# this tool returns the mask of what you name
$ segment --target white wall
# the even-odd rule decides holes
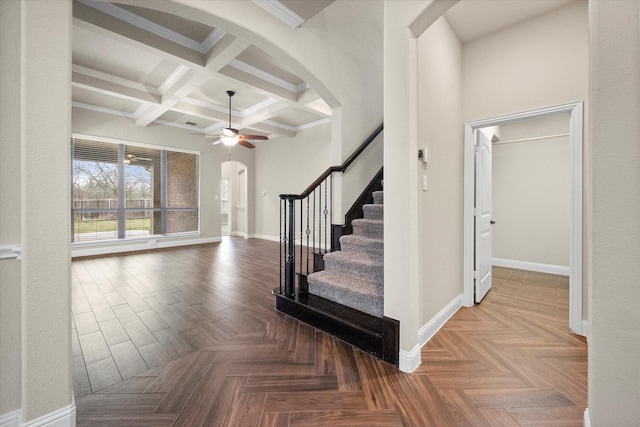
[[[418,161],[416,155],[412,161],[418,165],[417,181],[412,187],[418,198],[418,232],[420,241],[419,264],[419,287],[420,297],[419,318],[420,326],[425,325],[461,293],[462,273],[462,251],[463,241],[462,226],[463,174],[463,143],[461,76],[462,45],[443,16],[428,28],[418,39],[418,144],[429,148],[431,160],[427,165]],[[422,190],[422,176],[427,176],[427,191]]]
[[[463,118],[465,122],[587,99],[587,77],[588,39],[587,1],[578,1],[527,21],[464,44],[463,49]]]
[[[22,259],[0,260],[1,289],[0,368],[0,416],[8,415],[12,423],[27,422],[59,410],[58,421],[70,425],[74,413],[71,374],[70,273],[70,195],[69,191],[70,149],[69,145],[71,84],[71,2],[34,1],[25,2],[0,2],[0,75],[1,147],[0,166],[2,171],[0,245],[19,245],[22,250]]]
[[[562,267],[569,268],[569,207],[570,193],[569,140],[568,135],[554,138],[493,144],[492,150],[492,216],[495,223],[493,227],[493,257],[510,261],[520,261]],[[532,120],[526,120],[500,127],[501,142],[569,133],[569,116],[564,114]]]
[[[589,124],[591,168],[588,176],[591,192],[591,222],[587,224],[591,243],[588,257],[590,261],[589,290],[590,294],[588,395],[588,409],[592,426],[637,426],[640,419],[640,335],[637,330],[640,323],[640,295],[638,285],[640,278],[640,120],[640,3],[636,1],[592,1],[589,6],[590,39],[589,80],[589,114],[592,119]]]
[[[19,42],[21,27],[20,13],[21,7],[20,2],[0,2],[0,113],[0,245],[6,250],[20,245],[21,203],[20,127],[21,119],[20,79],[21,69],[20,64],[21,46]],[[0,416],[21,408],[21,380],[21,265],[19,261],[10,259],[0,260],[0,385]]]

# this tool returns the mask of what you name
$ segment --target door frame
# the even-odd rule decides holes
[[[490,126],[505,125],[519,120],[543,117],[558,114],[569,113],[570,176],[570,201],[569,262],[570,277],[569,282],[569,328],[571,332],[581,335],[586,335],[586,325],[583,325],[583,283],[582,278],[583,262],[583,110],[583,101],[537,109],[469,122],[465,122],[464,138],[463,249],[463,305],[469,307],[474,306],[474,206],[475,190],[474,185],[475,169],[474,160],[475,130]]]

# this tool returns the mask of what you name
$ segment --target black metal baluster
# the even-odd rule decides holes
[[[279,207],[280,211],[279,226],[280,224],[279,237],[279,248],[280,246],[279,254],[280,262],[279,267],[280,265],[279,272],[279,294],[282,294],[282,271],[283,265],[282,261],[283,247],[282,243],[283,241],[283,228],[285,228],[283,225],[283,210],[284,200],[280,200]]]
[[[307,196],[306,201],[306,243],[307,241],[306,248],[306,273],[308,276],[309,272],[309,260],[310,256],[309,241],[310,230],[309,225],[309,199]]]
[[[325,197],[324,204],[324,208],[323,212],[325,221],[324,236],[324,253],[328,252],[327,251],[327,227],[328,229],[327,216],[328,212],[327,205],[327,186],[328,180],[325,180],[325,188],[324,199]]]
[[[303,269],[302,271],[303,265],[303,215],[303,211],[302,207],[303,201],[304,200],[300,199],[300,248],[299,269],[299,274],[302,275]]]
[[[289,223],[288,221],[289,228],[287,246],[287,256],[285,264],[285,295],[288,297],[294,297],[295,277],[295,249],[294,245],[295,235],[295,199],[291,197],[288,199],[289,207]]]

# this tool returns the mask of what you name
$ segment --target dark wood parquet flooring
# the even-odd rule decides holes
[[[585,340],[568,332],[568,282],[564,277],[499,268],[494,268],[494,286],[480,306],[460,309],[422,350],[422,365],[412,374],[407,374],[315,329],[274,311],[271,290],[278,282],[278,244],[255,239],[225,238],[222,243],[112,256],[76,259],[73,263],[73,370],[78,426],[390,426],[581,426],[587,399],[587,349]]]

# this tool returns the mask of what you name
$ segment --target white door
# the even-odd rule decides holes
[[[491,200],[491,169],[492,165],[491,142],[487,136],[480,131],[476,131],[475,164],[475,272],[474,276],[475,282],[475,301],[480,302],[492,286],[492,236],[491,227],[492,223]]]

